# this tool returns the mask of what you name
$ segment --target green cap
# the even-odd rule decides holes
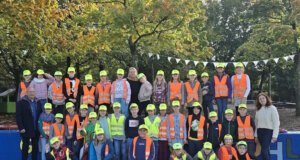
[[[217,117],[217,112],[213,111],[209,113],[209,118],[213,117]]]
[[[104,134],[104,132],[103,128],[97,128],[95,131],[95,135]]]
[[[159,109],[162,110],[167,110],[167,105],[165,103],[161,103],[159,106]]]
[[[55,118],[59,118],[63,119],[63,114],[59,113],[58,112],[55,116]]]
[[[90,112],[89,114],[89,118],[97,118],[97,116],[96,112]]]
[[[201,75],[201,77],[209,77],[209,74],[207,72],[203,72]]]
[[[101,71],[100,72],[100,77],[103,76],[107,76],[107,71],[103,70]]]
[[[137,78],[139,79],[139,80],[145,76],[143,73],[139,73],[141,74],[138,74]]]
[[[174,143],[173,146],[173,150],[178,150],[183,148],[181,143]]]
[[[245,141],[240,141],[237,143],[237,147],[238,146],[242,145],[247,146],[247,142]]]
[[[86,76],[85,74],[85,80],[87,81],[88,80],[92,80],[93,79],[91,74],[87,74]]]
[[[172,105],[173,107],[178,106],[179,107],[180,106],[180,102],[178,100],[174,100],[172,103]]]
[[[52,107],[52,104],[50,103],[45,103],[44,105],[44,109],[50,109],[51,111]]]
[[[73,67],[69,67],[68,70],[68,72],[75,72],[75,68]]]
[[[208,142],[205,142],[203,148],[206,149],[212,149],[212,143]]]
[[[80,107],[80,109],[88,109],[88,105],[86,104],[81,104]]]
[[[153,104],[148,104],[146,110],[149,111],[155,110],[155,105]]]
[[[235,65],[235,68],[239,67],[244,68],[244,67],[243,63],[239,62]]]
[[[27,76],[32,74],[31,73],[30,70],[24,70],[23,72],[23,76]]]
[[[101,111],[107,111],[107,107],[104,105],[100,105],[99,107],[99,111],[103,110]]]
[[[113,108],[119,107],[120,109],[121,105],[119,102],[114,102],[113,104]]]
[[[197,75],[196,71],[194,70],[189,70],[188,76],[189,74],[189,76],[193,75]]]
[[[44,70],[40,69],[38,69],[37,72],[38,75],[43,75],[44,74]]]
[[[247,110],[247,105],[245,104],[239,104],[238,108],[246,108]]]
[[[147,126],[144,124],[143,124],[139,126],[139,130],[142,129],[144,129],[149,130]]]
[[[224,139],[233,139],[233,138],[230,134],[226,134],[224,137]]]
[[[136,103],[132,103],[130,106],[130,109],[134,108],[138,108],[138,105]]]
[[[224,63],[218,63],[217,66],[217,68],[225,68],[225,67]]]
[[[66,109],[68,109],[74,107],[74,104],[71,102],[67,102],[66,105]]]
[[[199,102],[195,102],[191,105],[194,107],[201,107],[202,106]]]
[[[62,76],[62,72],[58,71],[57,70],[54,74],[54,76]]]
[[[56,142],[60,142],[59,141],[58,137],[53,137],[50,141],[51,146],[52,145],[56,143]]]
[[[118,69],[117,72],[117,74],[122,75],[124,75],[124,70],[122,69]]]
[[[164,75],[164,71],[162,70],[158,70],[157,73],[157,75]]]
[[[231,109],[226,109],[225,112],[225,114],[233,114],[233,110]]]
[[[172,75],[173,75],[181,73],[179,71],[174,69],[173,71],[172,69]]]

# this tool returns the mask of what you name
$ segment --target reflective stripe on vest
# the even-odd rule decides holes
[[[222,159],[227,160],[233,159],[232,158],[232,156],[234,156],[236,160],[238,160],[238,158],[236,150],[232,147],[231,148],[230,146],[232,155],[229,155],[228,151],[226,147],[227,146],[223,146],[221,147],[222,155],[221,153]]]
[[[44,132],[48,137],[50,133],[50,129],[51,123],[46,122],[42,121],[42,128]],[[41,136],[42,136],[42,135],[41,134]]]
[[[98,97],[98,104],[102,104],[107,103],[105,104],[110,104],[110,95],[111,85],[110,83],[106,83],[104,89],[104,91],[100,83],[99,82],[97,86],[98,94],[99,94]]]
[[[204,160],[203,155],[203,154],[200,150],[197,155],[198,157],[198,159],[203,160]],[[210,155],[209,160],[215,160],[216,158],[216,154],[214,153]],[[206,158],[207,160],[207,157]]]
[[[238,138],[239,140],[246,139],[254,139],[254,133],[253,129],[251,125],[251,121],[249,120],[251,120],[250,115],[247,115],[245,119],[244,124],[242,121],[240,117],[241,116],[237,116],[238,130]]]
[[[234,83],[233,84],[233,96],[236,97],[241,97],[243,98],[246,92],[247,88],[247,76],[246,74],[242,74],[241,77],[240,83],[237,77],[237,75],[234,75],[233,78]]]
[[[187,157],[185,153],[183,156],[182,154],[181,160],[187,160]],[[179,160],[173,153],[171,156],[173,159],[174,160]]]
[[[123,92],[123,98],[126,99],[127,99],[127,88],[126,81],[124,78],[123,82],[124,80],[124,84],[123,87],[124,85]],[[113,99],[115,99],[115,89],[116,81],[114,81],[113,84]]]
[[[63,83],[60,84],[59,89],[57,86],[55,82],[53,82],[52,85],[52,100],[55,101],[62,101],[64,98],[63,92],[62,87],[63,89],[62,85]]]
[[[222,127],[222,124],[218,124],[219,136],[220,139]],[[207,123],[207,127],[209,131],[209,123]]]
[[[189,103],[193,102],[193,100],[197,101],[199,100],[198,93],[199,88],[200,84],[197,80],[196,83],[193,89],[192,86],[191,88],[190,82],[186,82],[185,85],[187,93],[187,103]]]
[[[171,138],[175,138],[175,134],[174,121],[173,114],[170,114],[170,136]],[[184,115],[182,114],[180,114],[180,131],[179,135],[181,136],[179,136],[181,139],[184,138],[184,127],[183,129],[184,123]]]
[[[146,136],[146,144],[145,148],[146,146],[145,151],[145,159],[147,160],[149,158],[151,149],[152,139],[150,137]],[[136,144],[139,137],[135,137],[133,140],[133,157],[136,159],[135,153],[136,149]]]
[[[175,99],[177,99],[181,101],[182,97],[181,93],[182,83],[183,82],[177,82],[176,86],[174,82],[170,82],[170,99],[171,101]]]
[[[124,115],[120,115],[119,120],[118,118],[118,123],[117,121],[114,114],[112,114],[111,117],[111,134],[112,136],[116,135],[120,135],[120,136],[124,135],[124,130],[123,128],[125,117]]]
[[[95,87],[93,85],[92,87],[89,91],[88,87],[85,85],[84,84],[83,90],[84,94],[83,92],[83,104],[85,104],[93,106],[95,105],[95,94],[94,96],[95,91]]]
[[[20,98],[21,100],[23,96],[24,97],[26,94],[27,88],[24,82],[20,82],[20,87],[21,91],[20,94]]]
[[[227,75],[224,75],[221,80],[221,82],[220,82],[218,77],[216,76],[214,76],[215,88],[215,96],[216,98],[221,97],[227,97],[228,95],[228,88],[226,83],[227,81]]]
[[[53,124],[52,124],[54,131],[54,137],[57,137],[62,144],[63,142],[64,130],[64,126],[62,123],[61,130],[60,132],[59,129],[56,123],[55,123]]]
[[[75,78],[75,86],[72,88],[71,89],[70,82],[69,78],[65,78],[65,82],[67,94],[68,96],[72,95],[70,94],[73,93],[73,97],[75,98],[77,97],[79,84],[80,83],[79,79]]]
[[[159,130],[160,121],[161,121],[159,117],[157,115],[152,123],[149,118],[149,117],[144,118],[145,124],[148,128],[148,135],[151,139],[152,137],[154,138],[158,138]]]
[[[89,116],[85,117],[84,122],[83,121],[82,125],[79,125],[79,128],[77,128],[76,136],[78,140],[79,139],[83,138],[83,135],[82,137],[79,130],[84,129],[87,124],[89,123],[89,118],[87,117]],[[80,122],[78,119],[79,123],[80,124]]]
[[[197,139],[202,140],[203,140],[204,132],[205,117],[204,116],[200,116],[198,127],[197,135]],[[189,115],[188,120],[189,126],[188,133],[188,137],[190,137],[190,133],[192,121],[192,115]]]
[[[74,128],[74,125],[76,121],[76,125],[77,129],[80,128],[80,124],[78,115],[76,113],[73,117],[72,121],[70,120],[70,116],[68,115],[66,115],[66,123],[68,128],[68,132],[69,136],[72,136]]]
[[[161,139],[167,139],[167,128],[168,120],[167,116],[166,116],[164,121],[161,121],[159,128],[159,133],[158,138]]]

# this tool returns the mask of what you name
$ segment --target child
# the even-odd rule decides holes
[[[184,115],[180,113],[179,109],[180,105],[180,103],[178,100],[174,100],[172,103],[173,108],[174,112],[173,113],[169,115],[168,119],[167,134],[168,142],[171,147],[176,143],[180,143],[183,145],[187,143],[186,126],[186,119]]]
[[[206,140],[207,134],[207,127],[206,122],[207,124],[205,117],[201,115],[202,107],[200,103],[198,102],[194,102],[192,106],[193,106],[193,114],[188,116],[187,126],[188,138],[188,153],[193,157],[202,149],[203,145],[203,144]]]
[[[168,84],[168,89],[167,96],[168,106],[171,106],[172,102],[172,101],[176,100],[180,101],[180,106],[181,112],[183,109],[181,107],[183,104],[184,106],[184,101],[185,97],[184,92],[184,85],[182,81],[180,80],[179,71],[177,70],[172,70],[172,78],[171,80]]]
[[[105,137],[108,137],[106,138],[111,140],[111,135],[110,120],[107,115],[107,109],[105,105],[100,105],[99,110],[99,119],[98,121],[101,127],[104,131]]]
[[[193,160],[214,160],[216,159],[216,155],[213,151],[212,148],[212,144],[209,142],[205,142],[202,150],[197,153],[193,158]]]
[[[30,87],[35,88],[36,92],[36,97],[41,103],[43,111],[44,111],[44,105],[47,101],[48,94],[47,93],[47,86],[51,84],[54,80],[54,79],[50,74],[44,73],[45,72],[41,69],[40,68],[37,72],[37,78],[34,78],[32,82],[31,80]],[[48,79],[44,79],[44,75],[46,78]]]
[[[138,76],[139,81],[141,82],[141,86],[140,90],[138,94],[138,98],[140,103],[139,110],[139,115],[142,115],[142,113],[146,115],[145,110],[147,106],[150,102],[150,100],[152,93],[152,86],[150,82],[148,81],[147,80],[146,76],[142,73],[141,72]]]
[[[83,87],[83,95],[81,96],[81,100],[82,104],[84,104],[88,105],[88,113],[96,111],[94,110],[95,104],[95,88],[96,87],[92,86],[92,75],[88,74],[85,77],[86,86],[85,84]]]
[[[77,112],[79,109],[80,98],[82,93],[82,87],[79,79],[75,77],[75,68],[73,67],[69,67],[68,70],[68,77],[65,78],[63,82],[63,92],[66,99],[65,98],[65,102],[72,102],[74,105]]]
[[[250,92],[251,88],[250,79],[248,75],[243,73],[245,71],[243,63],[239,62],[238,62],[235,67],[235,73],[237,74],[231,77],[231,81],[233,93],[232,98],[233,96],[233,105],[235,106],[236,110],[236,115],[238,115],[238,108],[239,104],[247,104],[247,98]]]
[[[234,147],[232,147],[233,139],[231,135],[228,134],[224,136],[224,144],[226,145],[221,146],[218,152],[218,156],[219,160],[239,160],[237,156],[237,153]]]
[[[79,113],[80,112],[78,120],[79,120],[79,123],[76,134],[77,140],[76,155],[80,155],[82,146],[85,144],[85,139],[84,139],[85,137],[81,135],[81,130],[82,132],[89,123],[88,110],[88,106],[85,104],[81,104],[80,107]],[[73,151],[75,155],[75,151],[73,149]],[[88,136],[87,138],[89,138]]]
[[[135,103],[131,103],[130,108],[131,115],[128,116],[125,121],[125,129],[126,143],[126,147],[128,150],[134,138],[138,136],[138,127],[142,124],[144,124],[144,119],[140,116],[138,116],[139,109],[137,104]]]
[[[214,111],[213,111],[209,113],[209,120],[207,125],[208,129],[207,131],[208,133],[208,138],[207,140],[212,143],[214,152],[217,154],[220,147],[221,140],[220,139],[220,138],[222,134],[222,126],[218,121],[217,113]]]
[[[95,136],[94,140],[91,141],[91,144],[89,148],[89,158],[90,160],[103,159],[108,160],[112,160],[114,155],[114,151],[112,142],[108,139],[106,137],[102,128],[97,128],[95,131]]]
[[[148,104],[147,108],[148,116],[144,118],[145,124],[149,129],[148,134],[151,139],[152,139],[156,149],[155,152],[155,159],[157,159],[158,155],[158,142],[159,126],[161,121],[159,117],[160,116],[155,115],[155,105],[153,104]]]
[[[239,160],[251,160],[251,159],[248,153],[247,152],[247,142],[243,141],[239,141],[236,146],[237,152],[238,150],[237,155]]]
[[[160,111],[160,116],[161,122],[159,127],[158,144],[159,148],[158,149],[158,160],[164,160],[169,159],[169,150],[167,136],[167,130],[168,120],[167,109],[167,105],[165,103],[161,103],[159,107]]]
[[[173,160],[181,159],[184,160],[192,160],[193,158],[184,150],[183,149],[183,145],[180,143],[174,143],[173,146],[173,152],[170,159]]]
[[[214,98],[214,94],[213,87],[210,81],[208,81],[209,77],[208,73],[207,72],[203,72],[201,75],[201,79],[203,83],[202,84],[202,88],[203,102],[202,104],[205,118],[208,120],[208,113],[212,111],[214,111],[213,105],[212,102]],[[209,112],[208,110],[209,108]]]
[[[131,95],[131,89],[129,84],[127,80],[122,78],[124,77],[124,70],[122,69],[118,69],[117,72],[117,78],[113,83],[113,85],[111,89],[111,103],[118,102],[121,104],[121,114],[124,114],[126,118],[128,115],[128,105],[130,101]]]
[[[224,72],[224,67],[226,66],[222,63],[218,63],[217,66],[216,71],[217,69],[217,73],[212,80],[212,85],[214,88],[214,96],[216,103],[218,107],[218,119],[221,124],[223,122],[223,118],[225,111],[227,108],[228,99],[230,102],[231,100],[232,88],[229,76]]]
[[[51,147],[52,147],[52,151],[50,152],[49,144],[47,144],[45,148],[46,148],[46,153],[45,155],[47,160],[65,160],[63,159],[69,160],[72,155],[73,155],[70,149],[66,146],[62,144],[61,143],[57,137],[53,137],[50,141]]]
[[[17,101],[19,101],[26,95],[26,91],[29,86],[31,82],[31,74],[30,70],[24,70],[23,73],[24,80],[20,82],[18,89],[18,94]]]
[[[113,102],[113,107],[114,113],[110,115],[109,116],[110,120],[111,124],[110,122],[111,133],[113,141],[115,152],[115,156],[117,160],[121,160],[121,156],[123,160],[126,160],[127,158],[126,146],[125,139],[124,129],[125,121],[125,117],[122,113],[121,115],[120,112],[121,105],[119,102],[115,102],[114,104]]]
[[[194,102],[197,102],[202,103],[202,91],[200,83],[197,79],[197,74],[195,70],[189,70],[188,76],[189,80],[190,81],[185,82],[185,106],[187,107],[188,111],[188,115],[192,115],[193,113],[193,106],[192,106]]]
[[[159,107],[161,103],[166,103],[167,87],[167,83],[164,76],[164,72],[162,70],[158,70],[157,73],[156,77],[153,83],[153,93],[152,100],[154,104],[156,107],[157,115],[159,111]]]
[[[237,136],[236,121],[232,118],[234,117],[233,110],[231,109],[226,109],[225,112],[225,119],[222,124],[223,128],[222,126],[222,131],[223,135],[221,137],[221,142],[223,141],[224,137],[224,135],[228,134],[232,135],[233,139],[233,143],[234,145],[237,141]]]
[[[55,122],[50,128],[50,132],[49,139],[52,139],[53,137],[57,137],[59,140],[61,144],[65,144],[66,141],[64,136],[64,132],[65,128],[64,129],[64,124],[62,124],[63,116],[63,114],[59,113],[58,112],[55,116]]]
[[[255,142],[254,135],[255,127],[255,123],[253,119],[250,115],[247,114],[247,105],[245,104],[240,104],[238,110],[240,115],[236,117],[236,124],[238,139],[240,141],[242,140],[247,142],[247,149],[250,156],[250,157],[254,159],[255,157],[254,152],[255,154]]]
[[[110,107],[110,99],[111,83],[108,79],[107,75],[107,71],[103,70],[101,71],[100,72],[100,82],[97,84],[95,96],[96,107],[95,105],[96,112],[100,105],[105,105],[107,109],[107,113],[111,114],[112,112],[112,107]]]
[[[39,129],[40,134],[41,132],[40,145],[42,156],[42,160],[44,160],[46,159],[45,154],[45,148],[46,144],[49,144],[49,139],[50,127],[54,121],[54,115],[50,112],[52,111],[52,107],[51,103],[45,103],[45,107],[44,105],[45,111],[40,115],[38,123]]]
[[[49,86],[48,91],[48,98],[52,100],[52,104],[54,105],[53,112],[53,114],[59,113],[64,114],[65,108],[64,106],[65,102],[64,96],[62,88],[63,88],[62,76],[62,72],[58,71],[57,70],[54,74],[55,78],[55,81]]]

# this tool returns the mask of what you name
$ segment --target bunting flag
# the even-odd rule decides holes
[[[267,64],[269,60],[267,59],[262,61],[265,63],[263,64]]]
[[[177,64],[178,63],[180,63],[178,62],[182,59],[177,58],[175,59]]]
[[[239,62],[233,62],[234,67],[236,67],[236,64]]]
[[[285,61],[288,61],[289,57],[290,56],[287,56],[283,57]]]
[[[225,67],[229,64],[227,62],[223,62],[223,63]]]
[[[190,61],[191,60],[185,60],[185,64],[187,65]]]
[[[253,62],[256,67],[259,61],[253,61]]]
[[[278,63],[279,59],[280,58],[276,58],[272,59],[274,60],[276,64]]]
[[[158,61],[160,58],[160,57],[158,53],[157,56],[156,54]]]
[[[203,62],[204,68],[207,66],[208,62]]]
[[[200,62],[198,61],[194,61],[194,65],[197,66],[197,64]]]
[[[215,68],[217,67],[218,63],[219,62],[215,62],[213,63]]]
[[[173,57],[168,57],[168,61],[171,62],[171,58]]]
[[[246,67],[248,63],[249,62],[243,62],[244,66]]]
[[[149,52],[151,53],[148,53],[149,58],[152,57],[153,53]]]
[[[294,60],[295,55],[291,55],[288,57],[292,60]]]

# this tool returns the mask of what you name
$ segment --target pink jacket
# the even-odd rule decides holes
[[[35,88],[36,94],[36,96],[38,100],[43,99],[47,99],[48,95],[47,92],[48,88],[47,90],[48,85],[52,84],[52,83],[55,79],[49,74],[45,73],[44,75],[45,75],[47,79],[42,79],[34,78],[31,82],[30,87],[31,87]]]

